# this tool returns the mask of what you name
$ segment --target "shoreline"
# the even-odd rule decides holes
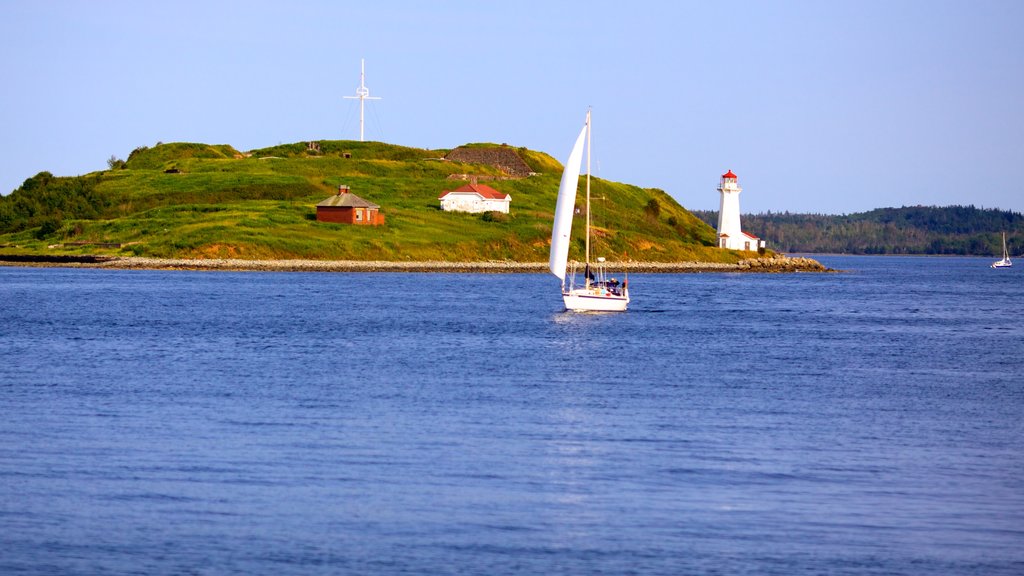
[[[0,255],[0,266],[45,267],[76,267],[109,269],[243,271],[307,272],[420,272],[443,273],[541,273],[549,271],[547,262],[482,261],[478,262],[415,261],[291,260],[194,259],[100,256],[44,256]],[[646,273],[754,272],[759,273],[833,272],[815,260],[803,257],[750,258],[734,264],[703,262],[609,262],[606,267],[615,271]]]

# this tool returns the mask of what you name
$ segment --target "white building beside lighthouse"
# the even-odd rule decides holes
[[[756,251],[764,247],[764,241],[755,236],[742,231],[740,220],[739,195],[743,190],[738,184],[737,176],[729,169],[722,177],[717,188],[720,194],[720,205],[717,230],[718,244],[719,248],[747,251]]]

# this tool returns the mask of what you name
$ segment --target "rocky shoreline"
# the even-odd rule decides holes
[[[547,271],[547,262],[485,261],[481,262],[408,261],[353,261],[209,259],[173,259],[138,257],[93,256],[40,257],[0,255],[0,265],[13,266],[49,266],[121,269],[177,270],[281,271],[352,272],[414,272],[455,273],[539,273]],[[609,268],[616,271],[647,273],[755,272],[760,273],[823,272],[833,271],[809,257],[779,257],[747,259],[733,264],[702,262],[608,262]]]

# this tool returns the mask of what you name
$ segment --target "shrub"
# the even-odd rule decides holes
[[[56,215],[52,215],[44,218],[35,234],[36,238],[41,240],[56,233],[62,226],[62,221],[60,217]]]
[[[657,219],[660,214],[660,205],[657,199],[651,198],[647,203],[644,209],[645,214],[652,219]]]

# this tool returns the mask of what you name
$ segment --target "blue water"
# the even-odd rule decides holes
[[[841,274],[746,275],[740,274],[632,275],[632,308],[625,314],[588,315],[561,312],[556,279],[546,275],[252,273],[0,268],[0,574],[1022,574],[1024,565],[1024,269],[990,270],[986,258],[821,257]]]

